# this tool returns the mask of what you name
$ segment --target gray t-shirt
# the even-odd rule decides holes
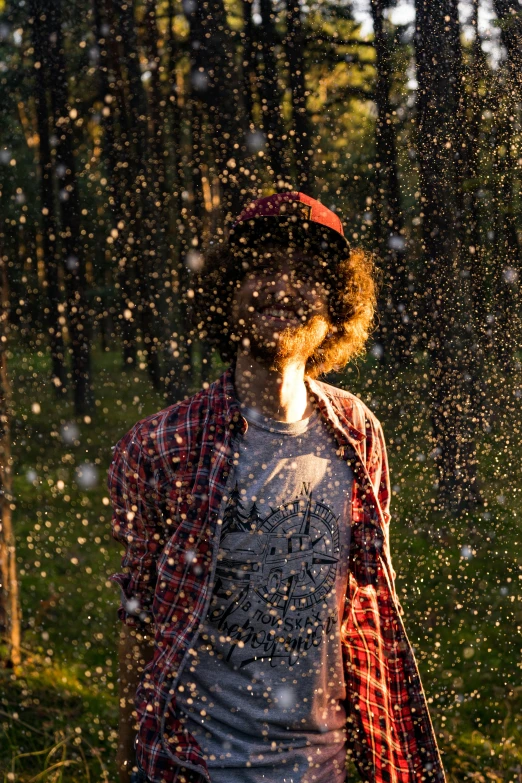
[[[319,414],[291,424],[268,419],[252,409],[242,408],[249,426],[240,446],[239,459],[223,519],[221,540],[211,603],[193,651],[180,676],[177,692],[178,716],[201,745],[214,783],[345,783],[346,736],[345,687],[340,632],[348,574],[352,473],[350,467],[336,455],[336,444]]]

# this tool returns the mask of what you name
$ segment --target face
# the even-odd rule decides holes
[[[248,272],[234,298],[232,312],[234,331],[240,338],[240,349],[249,352],[260,362],[280,369],[289,362],[305,362],[313,354],[323,341],[331,326],[328,314],[326,286],[317,280],[319,268],[308,256],[297,250],[266,247],[260,250],[252,270]]]

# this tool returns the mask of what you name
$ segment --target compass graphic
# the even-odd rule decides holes
[[[324,599],[334,587],[339,557],[339,540],[338,519],[324,502],[314,500],[312,494],[284,503],[264,518],[259,515],[254,504],[247,518],[236,504],[228,515],[229,524],[223,536],[220,557],[217,566],[215,592],[222,597],[227,596],[237,608],[248,594],[255,593],[268,609],[273,608],[281,617],[309,610]],[[233,607],[230,603],[227,616]]]
[[[268,517],[263,528],[266,532],[267,542],[264,554],[261,583],[255,592],[273,606],[283,610],[284,616],[293,605],[298,610],[306,610],[324,599],[334,585],[339,555],[338,529],[336,517],[325,503],[313,501],[311,494],[305,501],[297,500],[287,504],[274,512]]]

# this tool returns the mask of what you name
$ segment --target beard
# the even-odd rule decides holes
[[[242,336],[248,340],[250,353],[257,361],[268,369],[280,372],[290,364],[299,363],[307,364],[323,343],[331,327],[329,320],[324,315],[313,315],[307,322],[298,326],[289,325],[270,339],[266,339],[254,329],[246,330]]]

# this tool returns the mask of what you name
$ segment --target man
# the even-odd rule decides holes
[[[113,576],[123,590],[119,614],[124,623],[120,647],[120,769],[122,782],[136,763],[135,780],[172,783],[345,783],[347,755],[352,758],[363,780],[375,783],[442,783],[444,775],[416,663],[402,623],[389,552],[390,487],[385,442],[379,420],[356,396],[315,380],[320,374],[342,367],[364,348],[375,311],[376,283],[373,260],[360,250],[349,251],[338,216],[305,194],[291,192],[256,200],[236,220],[228,238],[212,250],[194,289],[197,327],[231,365],[221,378],[191,398],[138,422],[117,444],[108,480],[114,509],[113,536],[125,545],[124,573]],[[135,744],[133,715],[139,719]]]

